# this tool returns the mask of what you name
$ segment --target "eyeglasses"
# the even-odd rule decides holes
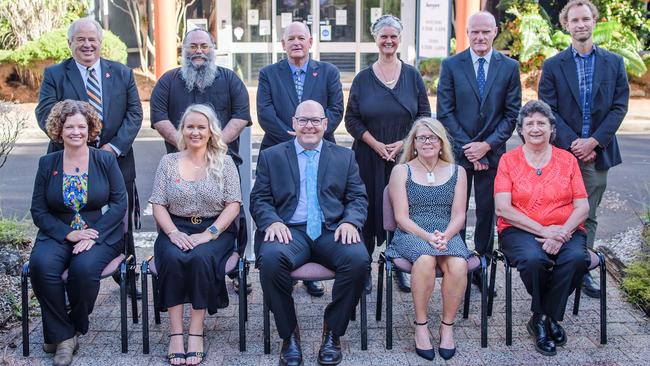
[[[326,118],[324,117],[316,117],[312,118],[300,117],[294,117],[297,122],[299,126],[303,127],[307,125],[310,122],[313,126],[317,127],[321,125],[322,123]]]
[[[91,37],[92,38],[80,37],[75,37],[74,40],[74,42],[80,45],[82,45],[87,42],[93,44],[99,43],[100,41],[99,39]]]
[[[427,142],[429,142],[432,144],[438,143],[440,142],[440,138],[438,136],[434,135],[430,135],[428,136],[416,136],[415,139],[416,142],[423,144]]]
[[[203,43],[198,45],[193,43],[189,44],[186,48],[193,52],[197,51],[199,49],[204,52],[209,50],[211,47],[211,45]]]

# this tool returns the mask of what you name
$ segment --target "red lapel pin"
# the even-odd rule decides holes
[[[180,179],[177,178],[176,181],[177,185],[178,184],[180,183]]]
[[[316,72],[314,72],[312,73],[313,77],[317,77],[318,75],[318,73]]]
[[[108,73],[105,73],[105,78],[110,78],[111,74],[110,76],[110,73],[106,72]]]
[[[58,171],[54,170],[56,171],[53,171],[52,175],[55,176],[59,175],[58,174]]]

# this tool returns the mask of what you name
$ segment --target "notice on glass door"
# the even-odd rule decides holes
[[[262,36],[270,35],[271,33],[271,23],[269,19],[264,19],[259,21],[259,35]]]
[[[380,8],[374,8],[374,7],[370,9],[370,21],[371,25],[373,23],[382,16],[382,9]]]
[[[247,15],[248,13],[248,25],[258,25],[259,23],[259,10],[257,9],[249,9]]]
[[[285,28],[291,24],[293,20],[292,13],[290,12],[283,12],[285,13],[281,13],[281,28]]]
[[[347,10],[336,10],[335,16],[336,14],[335,21],[335,25],[340,26],[346,26],[347,24]]]

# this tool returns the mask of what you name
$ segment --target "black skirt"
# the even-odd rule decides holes
[[[160,231],[154,245],[154,252],[157,271],[159,288],[157,301],[162,311],[166,311],[170,307],[186,303],[190,303],[194,309],[207,309],[209,314],[215,314],[218,309],[227,307],[229,302],[225,281],[225,267],[228,259],[234,251],[236,231],[233,223],[227,230],[220,234],[218,238],[198,246],[188,251],[184,252],[174,244],[164,232]],[[199,223],[194,224],[190,218],[170,215],[178,230],[189,235],[204,232],[217,218],[202,218]]]

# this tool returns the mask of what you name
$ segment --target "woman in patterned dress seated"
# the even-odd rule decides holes
[[[232,158],[226,154],[227,147],[221,138],[221,133],[215,112],[209,106],[197,104],[188,107],[183,115],[179,128],[179,152],[165,155],[157,168],[152,195],[149,201],[153,207],[153,214],[160,231],[154,246],[159,283],[158,304],[169,312],[170,326],[168,361],[174,365],[198,365],[205,357],[203,350],[203,323],[206,311],[211,314],[228,305],[228,296],[225,284],[225,267],[227,260],[233,252],[236,233],[234,222],[240,213],[241,191],[238,173]],[[184,303],[190,303],[190,320],[186,354],[183,340],[183,307]]]
[[[436,355],[429,337],[427,310],[428,303],[434,288],[436,276],[436,266],[444,273],[441,289],[443,303],[441,320],[439,354],[445,359],[451,358],[455,353],[453,334],[454,320],[466,286],[467,258],[472,255],[458,234],[464,226],[467,182],[465,170],[454,163],[451,147],[445,128],[440,122],[432,118],[424,117],[415,122],[404,142],[404,151],[399,164],[392,171],[389,184],[389,192],[398,228],[387,251],[388,257],[403,257],[413,264],[411,275],[412,294],[415,311],[415,340],[416,354],[431,361]]]
[[[539,353],[549,356],[556,354],[556,346],[563,346],[567,342],[566,334],[558,322],[562,321],[569,294],[579,286],[591,260],[586,247],[586,235],[583,223],[587,217],[589,208],[587,195],[577,160],[571,153],[551,145],[555,135],[555,118],[550,107],[542,101],[533,100],[524,105],[519,113],[516,129],[524,144],[504,154],[499,164],[495,181],[495,203],[498,230],[501,248],[513,266],[517,268],[528,292],[532,296],[531,309],[533,313],[527,325],[527,330],[535,339],[535,348]]]
[[[33,289],[41,307],[44,339],[43,350],[48,353],[57,352],[52,363],[56,366],[70,365],[79,346],[78,336],[88,332],[89,318],[99,291],[101,273],[107,265],[123,251],[123,220],[127,207],[127,197],[124,182],[114,153],[88,147],[88,143],[95,142],[103,126],[98,115],[89,103],[65,99],[53,107],[46,123],[47,134],[52,140],[63,144],[63,149],[46,155],[40,158],[32,196],[31,213],[34,223],[39,229],[30,257],[30,276]],[[67,284],[63,282],[61,275],[68,268]],[[69,299],[70,311],[66,310],[66,291]]]

